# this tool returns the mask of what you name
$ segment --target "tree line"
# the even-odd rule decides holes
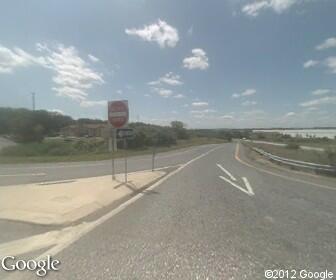
[[[21,108],[0,108],[0,135],[7,135],[17,142],[21,142],[25,143],[32,142],[41,142],[46,137],[50,137],[59,136],[62,128],[76,124],[107,124],[107,121],[84,118],[75,120],[71,117],[54,112],[43,110],[38,110],[34,111]],[[151,146],[168,146],[176,144],[177,140],[186,140],[192,137],[203,137],[224,139],[229,141],[233,138],[239,138],[248,137],[248,131],[242,130],[226,130],[204,129],[187,129],[182,121],[174,121],[168,126],[162,126],[137,122],[129,124],[129,127],[134,129],[135,133],[134,139],[128,141],[129,148],[139,148]]]

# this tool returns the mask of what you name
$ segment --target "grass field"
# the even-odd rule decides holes
[[[307,150],[303,150],[299,148],[290,148],[286,146],[284,147],[265,144],[253,143],[249,143],[245,145],[256,147],[261,149],[274,155],[286,158],[303,161],[315,163],[320,164],[336,164],[336,150],[328,150],[324,152],[315,151]]]
[[[0,153],[0,163],[6,164],[19,163],[57,162],[82,161],[93,161],[110,159],[112,155],[111,153],[107,151],[107,145],[103,140],[83,139],[76,141],[67,142],[61,139],[53,140],[49,139],[39,143],[31,143],[21,144],[3,149]],[[211,144],[224,143],[225,141],[221,139],[215,138],[198,137],[185,140],[178,140],[176,145],[156,148],[156,152],[162,152],[180,149],[192,146]],[[148,148],[138,149],[131,149],[127,150],[127,155],[130,156],[149,154],[153,152],[153,148],[149,147]],[[115,158],[122,157],[125,155],[125,150],[119,149],[114,155]]]
[[[259,139],[262,141],[273,142],[278,143],[289,144],[294,143],[301,146],[305,146],[321,148],[326,149],[324,150],[331,149],[336,149],[336,140],[332,139],[312,138],[291,138],[290,140],[284,139],[280,139],[274,138],[276,139],[268,138],[264,139]]]

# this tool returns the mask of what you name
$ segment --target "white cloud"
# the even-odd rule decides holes
[[[185,98],[186,97],[182,94],[179,94],[172,96],[177,99]]]
[[[95,56],[91,54],[88,54],[88,58],[93,62],[98,62],[101,60]]]
[[[331,72],[336,74],[336,56],[332,56],[334,57],[329,57],[325,60],[325,64],[331,71]]]
[[[164,75],[164,76],[159,78],[158,80],[149,82],[148,85],[153,86],[158,85],[162,83],[172,86],[178,86],[183,84],[179,75],[175,75],[174,73],[170,72]]]
[[[57,95],[71,98],[78,101],[82,101],[87,99],[88,94],[87,90],[91,88],[96,84],[103,84],[104,82],[102,74],[95,71],[80,57],[76,48],[72,46],[66,47],[60,45],[54,50],[48,50],[45,58],[47,67],[53,70],[55,73],[53,80],[56,85],[53,90],[57,92]]]
[[[191,105],[194,107],[204,107],[209,105],[208,102],[193,102]]]
[[[329,38],[327,39],[322,43],[315,48],[318,50],[323,50],[331,48],[336,48],[336,38]]]
[[[91,68],[89,64],[80,57],[76,48],[72,46],[68,47],[61,45],[51,49],[45,44],[37,43],[36,48],[43,56],[34,56],[18,48],[9,49],[0,45],[0,73],[12,73],[17,68],[22,67],[26,67],[34,65],[38,65],[51,70],[55,73],[52,79],[55,84],[55,86],[51,88],[56,92],[58,96],[65,96],[81,102],[87,99],[88,94],[88,90],[96,84],[103,84],[104,82],[102,74],[97,72]]]
[[[250,3],[243,6],[242,11],[244,13],[249,16],[255,17],[258,16],[261,11],[268,10],[272,10],[277,13],[280,14],[292,7],[293,5],[305,2],[307,2],[310,0],[266,0],[260,1],[252,0],[254,1]]]
[[[285,114],[285,117],[291,117],[296,115],[296,113],[294,112],[287,112],[289,113]]]
[[[183,67],[184,67],[191,70],[194,69],[206,70],[209,66],[208,58],[206,53],[203,49],[197,48],[192,50],[192,56],[190,57],[185,58],[183,61]]]
[[[319,64],[319,61],[313,60],[309,60],[307,61],[303,64],[304,69],[305,68],[310,68],[315,66]]]
[[[222,119],[227,120],[232,120],[235,118],[231,115],[223,115],[219,117]]]
[[[248,100],[241,103],[243,104],[241,105],[246,106],[253,106],[257,104],[257,102],[255,101],[250,101]]]
[[[244,91],[241,93],[241,96],[250,96],[255,94],[256,92],[256,90],[254,89],[248,89]]]
[[[123,93],[123,91],[119,89],[119,90],[116,91],[116,92],[118,95],[122,95]]]
[[[13,48],[13,50],[12,50],[1,45],[0,46],[0,73],[11,73],[16,69],[22,67],[27,67],[35,64],[40,65],[44,65],[46,60],[42,57],[36,57],[31,55],[19,48]]]
[[[312,95],[318,96],[323,95],[325,95],[331,93],[331,90],[329,89],[317,89],[316,91],[315,89],[312,93]]]
[[[173,95],[173,91],[168,89],[160,88],[153,88],[152,90],[162,97],[167,98]]]
[[[142,29],[138,29],[134,28],[125,30],[126,34],[131,35],[137,36],[146,41],[158,43],[161,48],[168,47],[175,47],[179,39],[178,30],[165,22],[159,19],[157,22],[149,25],[145,25]]]
[[[268,1],[262,1],[260,2],[256,2],[243,6],[242,11],[244,13],[247,15],[254,17],[258,16],[259,12],[264,9],[269,8],[269,4]]]
[[[151,97],[151,95],[149,94],[144,94],[145,97]]]
[[[213,113],[217,111],[213,109],[204,109],[202,110],[191,110],[190,113],[193,114],[204,114]]]
[[[317,106],[321,105],[336,104],[336,96],[325,96],[327,97],[323,97],[315,99],[305,102],[301,103],[300,106],[305,107]]]
[[[88,108],[86,107],[101,106],[106,106],[107,108],[107,101],[105,100],[95,101],[87,100],[83,100],[80,102],[80,106],[83,107],[84,107]]]
[[[254,89],[247,89],[245,90],[239,94],[240,93],[234,93],[232,96],[232,98],[237,98],[250,96],[255,95],[257,91]]]

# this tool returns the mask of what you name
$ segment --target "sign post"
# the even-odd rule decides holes
[[[115,180],[115,173],[114,156],[114,143],[113,128],[111,127],[109,127],[109,136],[108,140],[109,140],[108,144],[109,152],[113,153],[112,154],[111,161],[112,159],[112,180]]]
[[[127,140],[128,139],[124,138],[124,143],[125,155],[125,159],[124,157],[125,161],[125,182],[126,184],[128,180],[127,175],[128,171],[127,160]]]
[[[126,100],[119,100],[117,101],[112,101],[108,102],[108,120],[111,126],[111,129],[109,143],[111,143],[112,149],[112,175],[113,181],[115,178],[115,171],[114,154],[117,150],[117,129],[120,129],[128,125],[129,115],[128,101]],[[126,152],[125,155],[125,182],[127,182],[127,161]],[[123,146],[127,148],[125,145]]]
[[[152,154],[152,171],[154,171],[155,167],[155,159],[156,149],[154,146]]]

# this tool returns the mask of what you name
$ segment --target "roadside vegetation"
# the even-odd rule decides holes
[[[304,161],[319,164],[336,165],[336,149],[330,149],[330,148],[325,151],[305,150],[301,149],[297,143],[291,143],[286,146],[276,146],[267,144],[253,143],[248,143],[249,146],[259,148],[265,151],[274,155],[290,159]]]
[[[75,120],[68,116],[64,116],[59,114],[42,110],[38,111],[34,111],[23,109],[0,108],[0,136],[8,138],[15,141],[17,145],[4,148],[0,152],[0,163],[40,162],[69,161],[99,160],[108,159],[112,156],[108,149],[108,142],[106,138],[102,137],[90,137],[87,135],[81,135],[78,137],[70,137],[62,135],[62,129],[70,126],[99,125],[107,126],[107,122],[102,120],[82,119]],[[166,151],[174,149],[178,149],[197,145],[230,142],[234,138],[248,138],[251,132],[250,130],[200,129],[187,129],[183,123],[179,121],[174,121],[168,126],[162,126],[142,123],[138,122],[129,124],[129,127],[134,129],[135,137],[127,142],[128,147],[127,152],[130,155],[137,155],[149,153]],[[118,144],[118,152],[114,153],[114,157],[119,157],[123,156],[125,152],[122,140]]]
[[[267,152],[282,157],[297,160],[315,163],[319,164],[336,165],[336,139],[325,138],[306,137],[308,138],[298,137],[292,137],[289,135],[285,135],[278,133],[267,133],[259,132],[251,134],[251,139],[254,140],[278,143],[286,144],[283,146],[278,146],[267,144],[255,143],[251,143],[247,144],[261,149]],[[323,149],[322,151],[302,149],[301,150],[300,146],[304,146]]]
[[[336,139],[332,139],[325,137],[321,138],[313,137],[307,137],[307,138],[296,136],[298,137],[291,137],[290,135],[286,135],[278,133],[269,133],[259,132],[257,133],[252,133],[251,135],[251,139],[254,140],[271,142],[280,143],[291,145],[306,146],[322,148],[327,150],[328,149],[336,149]]]
[[[0,154],[0,163],[21,163],[54,162],[81,161],[91,161],[111,159],[112,153],[108,152],[107,145],[103,139],[78,139],[64,142],[64,140],[46,140],[41,143],[34,143],[20,144],[14,147],[6,147]],[[209,144],[217,144],[227,142],[223,139],[207,138],[194,137],[187,140],[177,140],[174,145],[157,147],[132,148],[125,150],[123,148],[119,148],[117,152],[113,154],[114,158],[124,157],[125,153],[129,156],[134,156],[138,155],[151,154],[155,151],[155,153],[181,149],[193,146]]]

